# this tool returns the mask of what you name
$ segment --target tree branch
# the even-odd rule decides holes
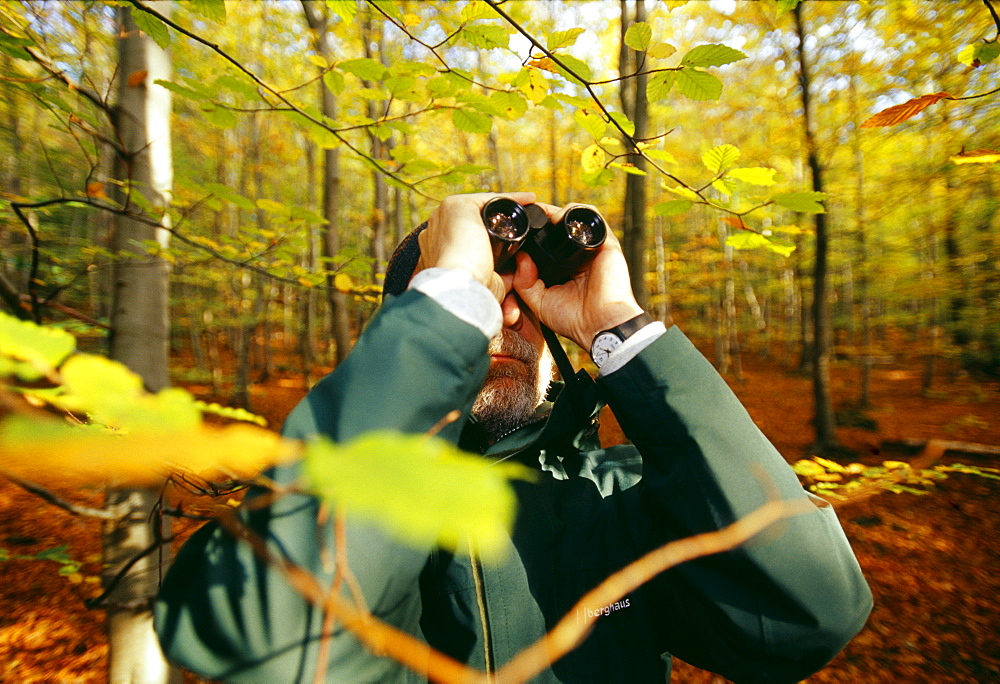
[[[217,44],[209,41],[192,31],[181,26],[169,18],[144,4],[139,0],[125,0],[137,9],[150,15],[192,40],[209,48],[250,78],[261,88],[310,122],[328,131],[349,149],[372,166],[379,172],[391,178],[426,199],[436,199],[421,191],[417,186],[384,167],[375,159],[356,146],[336,129],[330,126],[290,100],[280,91],[263,80],[241,62],[230,55]]]
[[[115,519],[118,515],[115,511],[84,506],[67,501],[42,486],[21,478],[7,471],[0,470],[0,475],[23,489],[64,510],[74,515],[109,520]]]

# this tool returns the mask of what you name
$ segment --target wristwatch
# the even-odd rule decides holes
[[[598,368],[602,367],[612,352],[633,334],[653,321],[652,317],[645,312],[611,329],[601,331],[596,334],[591,345],[591,356]]]

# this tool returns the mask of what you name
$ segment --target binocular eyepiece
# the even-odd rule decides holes
[[[599,213],[586,206],[572,205],[557,224],[551,223],[542,208],[534,204],[522,206],[512,199],[500,197],[489,200],[480,213],[490,238],[496,271],[500,272],[509,267],[516,252],[523,248],[536,264],[540,277],[547,287],[567,282],[587,267],[606,238],[607,230],[606,223]]]

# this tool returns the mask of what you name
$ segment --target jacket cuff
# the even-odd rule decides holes
[[[465,271],[456,269],[430,268],[422,271],[412,278],[408,288],[417,290],[433,299],[450,313],[480,330],[489,339],[497,335],[502,328],[502,314],[500,306],[491,291]]]

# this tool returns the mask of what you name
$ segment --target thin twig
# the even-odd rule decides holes
[[[49,490],[37,484],[19,477],[5,470],[0,470],[0,475],[23,489],[64,510],[74,515],[95,518],[105,520],[112,520],[119,517],[119,513],[113,510],[94,508],[73,503],[63,499]]]
[[[517,655],[497,672],[496,682],[524,682],[530,680],[581,643],[588,634],[601,613],[594,608],[611,605],[664,571],[687,561],[733,549],[746,542],[769,526],[785,518],[815,509],[814,504],[808,500],[795,502],[771,500],[741,519],[722,529],[677,540],[652,551],[610,576],[580,599],[571,610],[540,640]]]
[[[335,612],[340,622],[371,651],[389,657],[434,681],[464,682],[487,684],[484,674],[432,648],[425,642],[361,611],[339,594],[329,594],[312,574],[283,557],[272,552],[264,540],[246,526],[233,513],[219,517],[219,521],[223,528],[250,546],[255,555],[281,574],[302,597],[312,604]]]

